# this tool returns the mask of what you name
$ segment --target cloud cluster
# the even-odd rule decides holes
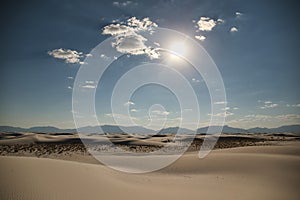
[[[53,56],[55,58],[61,59],[65,60],[66,63],[70,63],[75,64],[75,63],[84,64],[80,59],[82,56],[83,58],[83,53],[75,50],[66,49],[58,48],[60,49],[55,49],[51,51],[48,51],[48,55]]]
[[[300,108],[300,104],[291,104],[293,105],[288,104],[285,106],[290,107],[296,107]]]
[[[214,114],[208,114],[209,116],[222,117],[228,117],[234,115],[234,113],[230,112],[226,110],[226,111],[219,113],[212,115]]]
[[[111,24],[109,25],[104,27],[103,30],[102,34],[118,35],[128,33],[126,32],[133,31],[132,28],[124,25],[118,24]]]
[[[232,116],[235,114],[231,111],[233,110],[237,110],[240,108],[236,107],[232,107],[234,108],[230,107],[227,106],[221,109],[221,110],[225,112],[221,112],[213,115],[211,114],[207,114],[210,116],[223,117],[227,117]],[[219,101],[221,102],[214,102],[214,105],[225,105],[228,103],[224,101]]]
[[[80,86],[81,88],[90,89],[95,89],[97,87],[97,83],[94,81],[87,80],[86,82],[85,80],[85,84]]]
[[[233,126],[237,126],[243,124],[243,126],[248,127],[258,127],[256,126],[263,127],[276,127],[280,126],[285,125],[299,124],[300,120],[300,115],[296,114],[275,115],[270,115],[252,114],[253,115],[248,115],[226,122],[229,124]]]
[[[196,34],[195,39],[202,41],[203,41],[207,38],[205,36],[201,35],[197,35]]]
[[[122,123],[117,125],[124,125],[129,126],[128,125],[126,122],[129,120],[127,119],[134,120],[138,120],[138,118],[122,114],[116,113],[112,114],[114,113],[108,113],[104,115],[107,117],[117,119],[122,121],[118,121],[118,122]],[[122,122],[123,119],[124,124]]]
[[[113,5],[119,7],[125,7],[133,3],[132,1],[128,1],[120,2],[115,1],[114,3],[113,1]]]
[[[207,32],[205,33],[212,31],[217,25],[225,23],[225,20],[223,19],[214,19],[209,17],[203,16],[201,17],[200,17],[198,21],[194,20],[192,21],[197,24],[196,25],[195,28],[197,28],[196,32],[202,31],[200,32]],[[195,38],[196,39],[200,41],[204,41],[206,38],[206,36],[204,35],[196,35]],[[229,32],[234,33],[239,31],[239,29],[237,27],[233,26],[229,29]],[[236,13],[235,11],[235,18],[238,19],[242,17],[243,15],[243,13],[237,11]]]
[[[259,107],[262,109],[265,109],[274,108],[278,106],[278,104],[274,103],[273,103],[270,101],[265,101],[263,106]]]
[[[128,19],[126,23],[122,24],[118,23],[119,24],[112,24],[108,25],[103,28],[102,34],[106,34],[114,36],[114,41],[111,45],[118,51],[125,54],[136,55],[140,55],[144,54],[149,56],[151,59],[155,59],[159,57],[159,53],[157,48],[154,48],[148,45],[146,45],[147,39],[140,34],[140,32],[147,32],[152,33],[157,26],[157,24],[153,22],[148,18],[143,18],[145,19],[140,20],[135,17],[131,17],[133,18]]]
[[[194,78],[192,78],[192,82],[198,83],[202,81],[201,80]]]
[[[212,31],[213,28],[219,23],[224,23],[224,20],[221,19],[215,20],[211,18],[207,17],[200,17],[200,18],[197,23],[198,27],[199,30],[202,31]]]
[[[219,24],[225,23],[225,20],[221,19],[217,19],[217,20],[207,17],[202,16],[198,21],[194,21],[196,24],[195,28],[196,27],[198,29],[197,32],[200,31],[205,32],[209,32],[213,30],[213,28]],[[204,41],[206,38],[206,36],[202,35],[197,35],[196,34],[195,39],[202,41]]]

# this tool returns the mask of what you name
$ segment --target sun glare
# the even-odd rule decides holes
[[[177,58],[178,60],[178,55],[175,54],[178,54],[181,56],[184,56],[186,54],[187,50],[187,48],[184,42],[174,42],[170,45],[170,49],[172,52],[171,58]]]

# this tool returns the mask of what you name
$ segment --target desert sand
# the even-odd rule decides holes
[[[22,137],[23,145],[31,145],[30,148],[24,146],[13,146],[13,148],[23,147],[23,150],[13,153],[7,151],[0,156],[0,199],[123,199],[214,199],[299,199],[300,195],[299,189],[300,179],[300,144],[298,140],[288,140],[282,141],[279,137],[276,142],[272,141],[266,145],[256,145],[252,142],[245,147],[227,148],[221,148],[214,150],[204,159],[199,159],[196,151],[190,151],[184,154],[181,158],[171,165],[158,171],[144,174],[130,174],[113,170],[99,163],[83,150],[65,152],[61,153],[57,152],[54,147],[50,152],[44,143],[44,154],[38,153],[39,157],[35,157],[36,153],[27,149],[36,148],[30,139]],[[40,140],[48,141],[49,137],[30,135],[36,141]],[[162,137],[155,137],[152,142],[160,142]],[[53,143],[57,148],[62,148],[57,144]],[[18,138],[10,138],[15,140]]]

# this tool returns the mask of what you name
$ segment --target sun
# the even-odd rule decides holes
[[[171,52],[171,58],[174,59],[174,58],[177,59],[180,57],[178,56],[184,56],[187,52],[187,47],[185,43],[183,42],[174,42],[170,45],[169,49]]]

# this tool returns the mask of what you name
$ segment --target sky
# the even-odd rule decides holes
[[[97,117],[100,124],[114,124],[111,106],[111,99],[115,85],[122,75],[139,65],[148,63],[165,64],[180,71],[192,86],[200,103],[200,122],[186,120],[182,126],[188,128],[196,126],[201,127],[208,125],[211,115],[211,106],[219,102],[211,102],[205,81],[193,68],[191,64],[181,59],[172,58],[166,53],[160,52],[159,43],[149,46],[142,36],[140,32],[151,32],[158,28],[168,28],[186,35],[203,47],[216,64],[224,82],[227,100],[224,105],[225,124],[235,127],[247,128],[258,127],[277,127],[283,125],[300,124],[299,65],[300,40],[299,36],[300,24],[299,3],[295,1],[269,0],[262,1],[258,0],[249,1],[231,0],[224,1],[204,0],[112,1],[29,1],[3,2],[0,14],[3,21],[1,29],[0,77],[0,125],[6,125],[22,127],[43,126],[54,126],[62,128],[74,128],[72,101],[73,84],[79,69],[88,66],[84,59],[91,59],[95,56],[90,53],[97,45],[109,38],[113,38],[112,47],[123,56],[115,60],[109,67],[99,82],[89,80],[78,87],[96,90],[95,103]],[[138,88],[128,101],[118,103],[129,111],[133,120],[138,125],[147,126],[152,118],[152,128],[160,128],[162,120],[166,120],[165,126],[178,126],[182,112],[188,113],[196,109],[192,107],[180,108],[180,103],[175,94],[166,87],[152,84]],[[156,75],[157,70],[154,64],[149,74],[153,74],[153,78],[168,79],[174,76],[172,83],[176,85],[178,80],[175,75],[160,68],[160,76]],[[186,46],[180,46],[174,41],[175,49],[186,49],[186,54],[198,53]],[[114,116],[121,120],[119,125],[126,125],[126,120],[122,122],[125,114],[116,112]],[[99,54],[99,59],[107,59],[107,54]],[[127,95],[125,91],[119,95]]]

